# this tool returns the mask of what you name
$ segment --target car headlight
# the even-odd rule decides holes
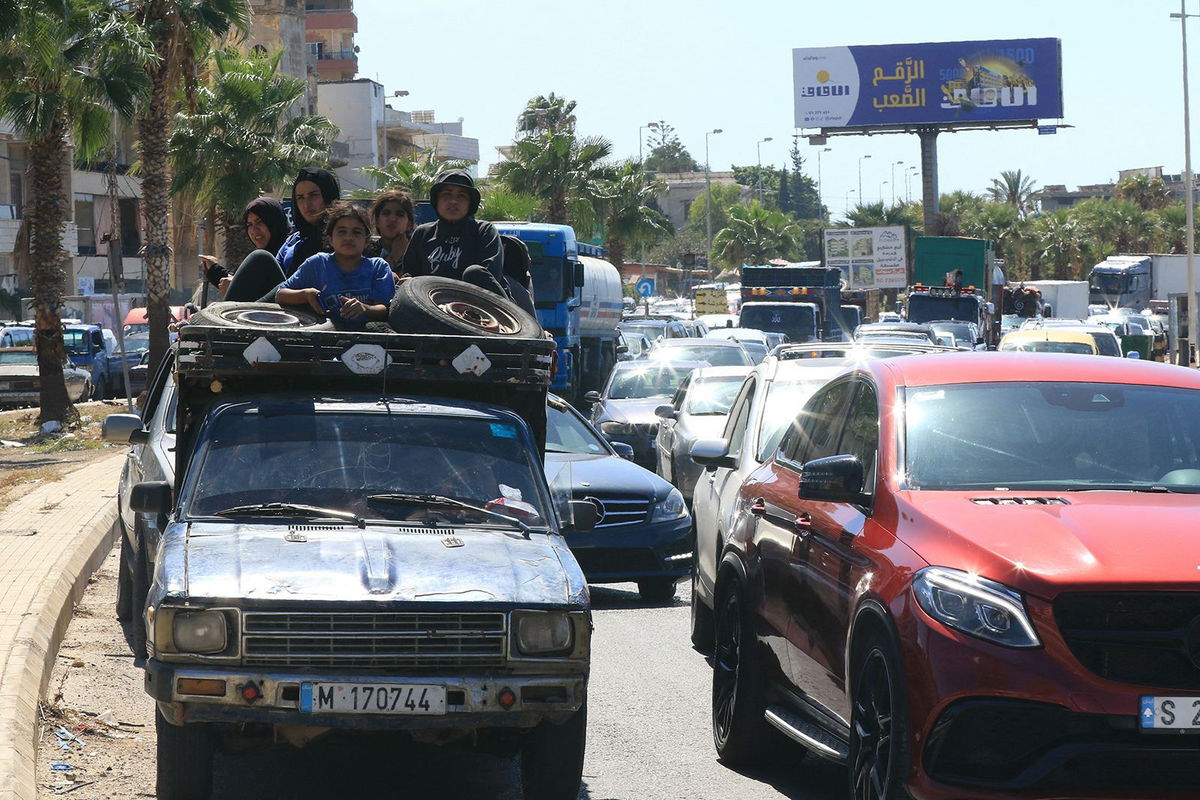
[[[567,614],[560,612],[515,612],[513,618],[517,649],[524,655],[544,656],[549,655],[565,655],[573,649],[574,641],[572,621]]]
[[[172,621],[172,637],[175,648],[178,652],[191,653],[214,653],[224,651],[227,645],[227,627],[224,614],[217,611],[176,612]]]
[[[963,571],[939,567],[928,567],[917,573],[913,583],[914,592],[922,609],[933,618],[954,629],[1003,646],[1018,648],[1037,647],[1041,644],[1025,609],[1021,595],[1007,586]]]
[[[655,505],[650,518],[651,523],[670,521],[684,517],[687,513],[686,505],[683,497],[679,490],[672,488],[665,499]]]
[[[602,433],[606,435],[631,435],[635,432],[633,426],[627,423],[612,421],[601,422],[599,427]]]

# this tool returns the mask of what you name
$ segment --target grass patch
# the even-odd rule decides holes
[[[63,477],[61,472],[49,467],[38,467],[40,468],[20,469],[0,473],[0,493],[18,486],[36,483],[48,483],[58,481]]]
[[[31,453],[44,454],[103,449],[104,445],[101,441],[75,436],[50,439],[40,443],[34,444],[22,450],[23,453]]]

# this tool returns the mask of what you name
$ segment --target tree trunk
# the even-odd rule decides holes
[[[625,240],[619,237],[610,236],[606,239],[605,243],[608,254],[608,261],[619,269],[624,265],[624,257],[626,250],[626,244]]]
[[[31,142],[28,174],[33,194],[26,213],[32,230],[31,237],[30,282],[33,295],[36,326],[36,343],[40,383],[40,404],[39,423],[54,420],[67,424],[78,422],[78,413],[68,398],[63,369],[65,354],[60,310],[65,292],[67,255],[62,246],[63,227],[67,214],[64,180],[67,150],[65,117],[60,112],[46,136]]]
[[[159,35],[154,44],[161,61],[150,69],[152,92],[148,107],[138,121],[138,138],[142,165],[141,182],[143,213],[145,225],[143,260],[145,267],[150,353],[149,374],[154,374],[169,345],[168,335],[170,278],[170,249],[168,235],[168,222],[170,213],[168,148],[170,113],[167,67],[169,60],[166,35]]]

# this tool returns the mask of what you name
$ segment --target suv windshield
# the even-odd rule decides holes
[[[313,412],[312,406],[281,409],[236,407],[218,415],[212,422],[199,454],[187,511],[191,516],[206,516],[235,507],[267,503],[300,504],[335,509],[364,517],[427,520],[431,517],[489,525],[487,515],[448,507],[429,508],[416,504],[370,502],[367,496],[393,493],[441,495],[509,515],[535,526],[545,526],[545,504],[535,473],[542,465],[533,463],[519,425],[486,419],[412,414]]]
[[[628,369],[618,369],[613,372],[607,395],[608,400],[637,399],[671,395],[694,367],[681,368],[666,366],[661,367],[647,364]]]
[[[1014,382],[908,388],[904,390],[904,436],[906,484],[915,489],[994,489],[1027,487],[1064,491],[1109,488],[1134,490],[1161,487],[1176,491],[1200,492],[1200,391],[1154,386],[1059,382],[1018,383]]]

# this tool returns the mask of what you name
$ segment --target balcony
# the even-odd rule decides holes
[[[356,52],[352,49],[346,49],[342,50],[322,50],[317,53],[317,57],[318,61],[348,61],[356,63],[358,56]]]
[[[352,10],[335,9],[319,10],[314,9],[306,12],[306,29],[310,31],[319,30],[325,30],[357,32],[357,14]]]

